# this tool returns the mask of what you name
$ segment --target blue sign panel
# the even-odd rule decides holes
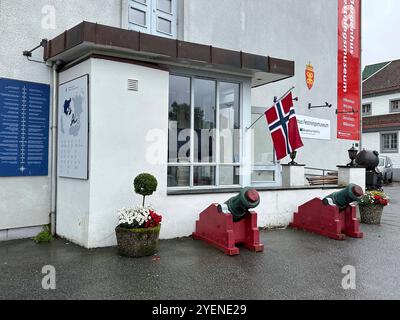
[[[6,177],[29,176],[48,176],[48,169],[49,133],[50,85],[15,80],[0,78],[0,176]]]

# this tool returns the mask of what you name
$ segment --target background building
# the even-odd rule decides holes
[[[363,72],[363,100],[362,104],[363,122],[363,128],[362,143],[364,148],[371,150],[377,150],[381,155],[390,157],[393,163],[394,171],[394,179],[399,181],[400,177],[400,159],[399,142],[400,120],[400,60],[397,60],[366,66]]]
[[[49,176],[0,177],[0,240],[34,235],[48,221],[50,212],[57,212],[57,233],[87,247],[105,246],[115,244],[114,229],[117,209],[137,202],[130,189],[134,175],[144,171],[154,173],[159,181],[159,189],[151,201],[166,217],[161,236],[165,238],[189,235],[193,230],[198,213],[211,202],[225,201],[242,186],[253,185],[264,191],[260,208],[260,225],[265,226],[283,226],[288,224],[297,205],[312,197],[327,194],[332,190],[315,189],[293,190],[282,188],[281,165],[275,161],[272,143],[265,121],[259,121],[252,131],[245,130],[279,97],[294,85],[294,94],[300,99],[296,104],[296,112],[304,124],[303,131],[304,147],[299,151],[297,161],[310,167],[334,170],[336,165],[348,163],[347,149],[360,140],[338,140],[338,81],[338,27],[342,26],[338,12],[338,1],[324,0],[255,0],[116,0],[20,1],[2,0],[0,4],[1,43],[6,44],[0,48],[0,77],[49,84],[52,91],[51,106],[61,84],[89,74],[90,125],[87,179],[80,180],[62,177],[52,179],[55,140],[49,139]],[[190,144],[192,152],[179,155],[165,142],[162,148],[149,149],[158,134],[179,133],[183,130],[204,130],[217,128],[232,132],[232,144],[222,146],[218,139],[208,159],[196,159],[196,144]],[[165,50],[176,50],[175,42],[163,42],[159,39],[179,40],[192,44],[198,48],[191,53],[191,59],[172,57]],[[123,30],[141,31],[141,41],[149,34],[160,38],[148,38],[146,56],[140,54],[145,48],[134,48],[134,41],[126,43],[134,35]],[[36,50],[31,59],[40,60],[45,57],[47,64],[29,61],[21,52],[35,47],[44,38],[53,40],[43,49]],[[255,68],[242,68],[246,63],[241,52],[247,53]],[[314,82],[306,84],[309,65],[313,68]],[[199,60],[212,55],[208,65],[195,62],[194,51]],[[353,127],[357,131],[360,124],[348,114]],[[310,108],[308,106],[325,106],[327,102],[332,108]],[[158,154],[159,158],[153,163],[148,160]]]

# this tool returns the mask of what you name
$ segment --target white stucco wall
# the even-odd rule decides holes
[[[76,243],[84,246],[88,246],[89,212],[90,190],[90,180],[69,179],[58,176],[57,184],[56,233],[60,236],[68,238]],[[80,64],[65,71],[60,73],[59,78],[59,83],[62,84],[87,74],[89,75],[89,102],[93,96],[92,90],[93,86],[92,71],[92,60],[86,60]],[[89,104],[89,119],[91,119],[92,108]],[[91,139],[89,135],[89,155],[90,157]],[[89,174],[91,161],[89,157]]]
[[[362,103],[365,104],[371,104],[371,115],[365,116],[366,117],[388,115],[390,114],[390,101],[400,99],[400,92],[396,93],[363,98]],[[394,153],[381,153],[381,135],[384,131],[380,132],[370,133],[363,133],[362,138],[363,139],[362,144],[363,148],[370,150],[375,150],[380,152],[382,156],[387,156],[391,158],[395,169],[400,169],[400,152]],[[400,170],[395,170],[395,175],[397,182],[400,178]],[[398,137],[400,137],[400,132],[398,131]],[[392,133],[397,131],[389,131]]]
[[[383,95],[372,97],[363,98],[362,102],[363,104],[367,104],[371,103],[372,109],[371,108],[372,113],[371,116],[376,116],[388,114],[390,113],[390,101],[400,99],[400,92],[396,93],[387,95]]]
[[[337,107],[337,1],[305,0],[273,0],[259,1],[237,0],[191,0],[185,2],[184,40],[213,45],[240,51],[244,51],[262,55],[294,60],[296,64],[295,77],[287,80],[265,86],[252,90],[252,105],[266,108],[272,105],[274,96],[279,96],[288,90],[292,85],[296,87],[294,94],[299,97],[299,101],[296,105],[296,113],[307,116],[331,120],[331,141],[304,139],[305,146],[298,152],[298,161],[305,164],[309,167],[336,169],[337,164],[344,164],[348,162],[347,150],[352,146],[352,141],[336,140],[337,118],[335,111]],[[315,84],[311,91],[306,87],[305,72],[306,66],[310,61],[314,67],[315,73]],[[334,106],[330,109],[316,109],[308,110],[308,104],[317,105],[322,105],[328,102]],[[282,163],[288,163],[286,158]]]
[[[382,156],[386,156],[390,157],[393,163],[393,167],[397,169],[400,169],[400,153],[381,153],[381,133],[379,132],[376,132],[372,133],[363,133],[363,148],[367,149],[368,150],[375,150],[379,152]],[[400,131],[396,131],[398,132],[398,136],[400,137]]]
[[[167,143],[169,72],[137,65],[122,63],[99,59],[92,59],[61,73],[61,83],[89,72],[90,67],[90,116],[89,181],[60,178],[58,183],[57,230],[60,235],[72,241],[90,248],[115,245],[116,241],[114,229],[117,224],[117,210],[124,207],[130,207],[141,204],[141,197],[134,193],[132,184],[135,176],[143,172],[148,172],[156,176],[159,184],[155,194],[147,198],[147,202],[163,215],[161,239],[192,235],[200,212],[214,202],[222,203],[235,194],[167,195]],[[333,190],[310,189],[306,190],[272,191],[261,192],[261,205],[257,210],[259,214],[259,227],[285,226],[291,222],[293,214],[298,205],[315,197],[329,195]],[[139,83],[139,92],[127,91],[126,83],[128,78],[138,79]],[[251,109],[248,101],[244,112],[248,114]],[[247,139],[243,140],[245,147]]]
[[[38,45],[42,38],[51,39],[66,30],[85,20],[93,22],[97,22],[118,27],[121,22],[120,0],[69,0],[65,1],[55,0],[0,0],[0,7],[0,65],[0,77],[16,79],[50,84],[51,78],[50,68],[42,64],[27,61],[26,57],[21,56],[24,50],[29,50]],[[11,178],[0,177],[0,230],[36,226],[49,223],[50,201],[50,176],[45,177]],[[48,21],[45,14],[54,8],[55,20],[55,25],[48,29],[41,21]],[[34,53],[33,58],[41,61],[44,50],[40,49]],[[13,231],[2,233],[8,235],[6,239],[13,239]]]
[[[133,177],[141,171],[153,171],[160,180],[159,195],[150,200],[165,216],[162,234],[163,239],[191,233],[200,208],[206,207],[210,201],[210,195],[196,196],[196,201],[192,203],[185,197],[166,197],[166,161],[151,165],[145,164],[143,149],[144,140],[139,144],[131,143],[134,137],[144,138],[147,131],[155,128],[164,132],[167,127],[168,76],[166,72],[129,65],[119,65],[97,60],[86,70],[70,69],[61,76],[61,81],[83,72],[90,72],[95,78],[96,86],[91,86],[92,107],[99,111],[93,115],[90,139],[91,156],[97,160],[90,160],[90,182],[59,179],[58,206],[58,233],[88,247],[114,244],[113,229],[117,206],[128,206],[138,202],[131,188]],[[311,166],[334,169],[337,164],[347,163],[347,149],[352,142],[336,140],[336,99],[337,3],[331,0],[253,0],[186,0],[181,11],[179,37],[191,41],[264,55],[269,55],[296,61],[296,77],[292,79],[253,90],[244,97],[251,105],[268,107],[274,96],[284,92],[292,85],[296,86],[295,95],[299,96],[298,113],[314,117],[325,118],[332,120],[332,141],[305,140],[306,145],[299,153],[299,161]],[[33,48],[43,38],[50,39],[84,20],[117,27],[124,25],[126,17],[121,17],[121,5],[127,5],[127,0],[65,0],[0,0],[0,43],[9,44],[0,47],[0,76],[37,82],[50,83],[50,71],[46,65],[28,62],[21,51]],[[16,228],[41,225],[49,222],[50,200],[50,177],[22,178],[0,178],[0,229]],[[270,201],[268,197],[275,199],[282,196],[272,193],[266,195],[265,201],[271,205],[271,213],[260,219],[262,224],[274,225],[288,220],[290,209],[284,209],[281,203]],[[304,75],[305,65],[311,61],[316,71],[316,82],[311,92],[307,90]],[[46,6],[55,7],[55,28],[43,29],[42,20],[45,16],[41,11]],[[127,77],[140,77],[140,92],[136,95],[125,91]],[[322,104],[326,101],[332,103],[335,108],[307,111],[307,103]],[[244,165],[251,165],[246,159],[251,153],[249,142],[250,134],[245,134]],[[215,195],[215,201],[225,201],[230,195]],[[138,117],[145,117],[137,127],[132,125]],[[42,49],[34,53],[34,58],[41,59]],[[166,144],[157,151],[166,156]],[[244,116],[245,125],[250,123],[250,114]],[[305,192],[305,198],[312,195]],[[115,95],[122,97],[116,101]]]

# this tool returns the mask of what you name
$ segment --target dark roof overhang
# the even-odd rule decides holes
[[[371,90],[363,90],[362,96],[363,94],[363,98],[369,98],[379,96],[387,95],[396,93],[400,92],[400,86],[393,86],[395,87],[377,89]]]
[[[64,65],[71,63],[87,55],[95,53],[100,53],[105,56],[126,58],[139,61],[154,63],[161,65],[175,65],[212,71],[224,72],[252,78],[252,88],[288,78],[294,76],[295,65],[292,61],[238,51],[234,51],[196,43],[186,42],[108,26],[87,22],[83,22],[49,41],[44,51],[44,60],[50,62],[60,61]]]
[[[394,113],[392,114],[383,115],[377,116],[371,116],[363,117],[362,121],[363,123],[363,133],[375,132],[388,131],[396,131],[400,130],[400,113]]]

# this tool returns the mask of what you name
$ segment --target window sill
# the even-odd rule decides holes
[[[243,188],[239,187],[232,188],[223,188],[215,189],[217,188],[201,189],[175,190],[167,190],[167,196],[189,195],[206,194],[217,194],[234,193],[238,193]],[[261,192],[268,191],[282,191],[303,190],[309,190],[320,189],[324,190],[339,189],[345,188],[337,185],[326,185],[324,186],[313,186],[291,187],[254,187],[257,191]]]

